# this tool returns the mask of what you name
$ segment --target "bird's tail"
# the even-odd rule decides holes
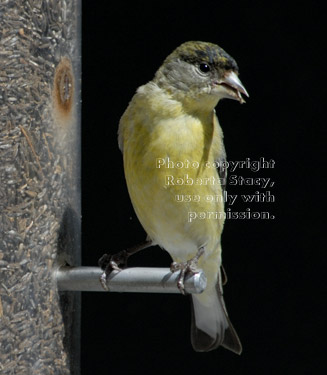
[[[192,345],[195,351],[204,352],[214,350],[220,345],[232,351],[237,354],[241,354],[242,350],[242,346],[237,334],[230,321],[227,312],[223,298],[221,274],[220,268],[216,287],[208,285],[208,288],[201,294],[192,296],[192,315],[191,338]]]

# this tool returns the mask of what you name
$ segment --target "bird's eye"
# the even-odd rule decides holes
[[[201,63],[199,66],[199,70],[200,68],[201,72],[206,73],[208,73],[211,69],[209,65],[205,63]]]

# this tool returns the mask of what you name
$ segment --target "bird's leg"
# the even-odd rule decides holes
[[[108,290],[107,285],[107,281],[108,277],[113,270],[120,271],[127,266],[127,261],[130,256],[148,247],[152,246],[152,240],[147,240],[139,244],[131,247],[125,250],[123,250],[115,254],[105,254],[99,259],[98,263],[102,270],[104,271],[100,277],[100,281],[104,289]]]
[[[184,284],[185,278],[188,273],[194,273],[198,272],[198,261],[200,257],[201,257],[205,250],[204,247],[200,247],[198,250],[196,255],[188,261],[179,263],[175,262],[172,263],[170,267],[171,272],[175,272],[180,269],[180,274],[178,278],[177,286],[180,291],[184,296],[185,294],[185,289]]]

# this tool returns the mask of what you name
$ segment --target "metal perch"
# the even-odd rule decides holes
[[[179,272],[172,273],[168,268],[146,268],[137,267],[133,268],[128,268],[121,271],[113,271],[110,275],[107,282],[107,287],[110,292],[123,292],[146,293],[180,293],[177,284]],[[58,269],[56,276],[59,291],[94,291],[105,292],[100,282],[100,277],[103,272],[100,267],[71,267],[65,266]],[[203,271],[199,269],[199,272],[186,277],[185,282],[185,291],[188,293],[202,293],[206,286],[206,277]]]

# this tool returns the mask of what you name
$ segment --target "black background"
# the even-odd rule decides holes
[[[326,294],[324,286],[325,252],[319,226],[326,220],[322,204],[325,199],[322,175],[325,167],[319,151],[323,149],[326,137],[324,126],[325,95],[322,82],[325,74],[323,33],[324,13],[318,2],[265,2],[191,1],[131,2],[83,1],[82,65],[83,101],[82,159],[83,227],[83,265],[96,265],[99,257],[105,252],[114,252],[143,241],[145,234],[135,215],[128,196],[123,173],[122,157],[117,144],[117,131],[119,120],[137,87],[149,81],[168,54],[185,40],[203,40],[218,44],[237,60],[240,70],[240,78],[251,96],[244,106],[227,99],[218,104],[217,113],[224,132],[228,160],[257,160],[261,157],[275,160],[275,168],[253,172],[246,169],[236,171],[237,175],[248,177],[270,177],[276,183],[269,189],[275,197],[276,203],[243,205],[239,201],[231,208],[237,212],[249,206],[252,211],[268,211],[276,217],[269,220],[230,220],[226,222],[223,237],[223,257],[229,280],[225,288],[225,298],[230,317],[240,336],[244,349],[242,355],[238,356],[222,348],[209,353],[194,353],[190,341],[190,312],[189,299],[179,295],[163,295],[84,293],[82,321],[82,374],[136,373],[151,374],[159,372],[173,374],[193,373],[210,374],[323,374],[325,365],[322,355],[326,345],[323,332],[326,327],[326,317],[322,310]],[[132,258],[129,266],[169,266],[171,260],[168,254],[158,248],[150,248]],[[255,193],[256,187],[228,186],[229,194]]]

